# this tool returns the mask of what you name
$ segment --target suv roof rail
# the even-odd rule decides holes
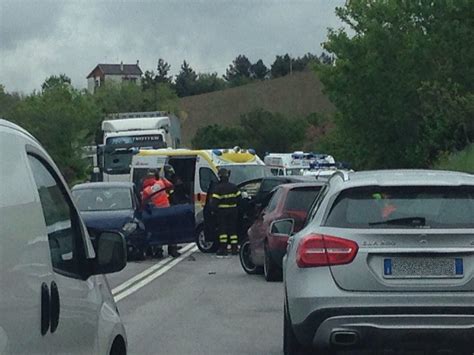
[[[349,171],[343,170],[337,170],[332,176],[332,177],[337,176],[341,177],[343,181],[348,181],[350,180]]]

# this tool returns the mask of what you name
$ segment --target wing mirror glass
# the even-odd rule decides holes
[[[291,218],[287,218],[289,219],[284,219],[275,221],[271,223],[270,230],[272,235],[289,237],[293,234],[295,221]]]
[[[122,234],[118,232],[104,231],[96,236],[95,241],[95,249],[96,253],[95,266],[92,274],[106,274],[118,272],[126,266],[127,258],[127,251],[125,238]]]

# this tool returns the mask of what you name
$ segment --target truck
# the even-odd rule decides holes
[[[169,112],[157,111],[152,112],[141,112],[117,113],[108,115],[102,123],[101,127],[103,134],[103,143],[97,147],[97,157],[98,166],[94,169],[94,173],[99,175],[99,180],[104,181],[130,181],[130,168],[133,155],[141,149],[179,148],[181,143],[181,128],[179,118]]]

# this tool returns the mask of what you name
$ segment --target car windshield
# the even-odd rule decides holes
[[[80,211],[103,211],[126,210],[132,209],[132,200],[130,188],[109,187],[111,188],[88,188],[76,189],[72,191],[73,196]]]
[[[289,191],[285,204],[284,211],[298,211],[307,212],[310,207],[321,189],[321,186],[316,186],[314,187],[296,188]]]
[[[326,226],[349,228],[431,228],[435,229],[444,228],[474,228],[474,187],[413,186],[393,187],[374,187],[355,188],[343,191],[338,197],[332,208],[326,221]]]
[[[224,165],[219,167],[228,169],[231,173],[230,178],[230,182],[234,183],[234,184],[238,185],[246,181],[253,180],[265,177],[270,175],[268,168],[264,165],[253,165],[237,164],[232,165]]]

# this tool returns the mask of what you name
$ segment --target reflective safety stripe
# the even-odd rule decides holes
[[[231,194],[222,195],[216,194],[214,193],[212,196],[213,198],[220,199],[235,198],[241,195],[241,193],[239,190],[237,193]]]
[[[237,235],[234,235],[230,236],[230,244],[238,244],[238,237]]]
[[[233,240],[233,239],[237,240],[238,238],[238,236],[237,235],[233,235],[229,237],[231,238],[229,239]]]
[[[237,204],[233,204],[229,205],[225,204],[220,204],[222,205],[218,205],[218,208],[233,208],[237,207]]]
[[[227,242],[227,235],[220,235],[219,237],[219,241],[222,242]]]

